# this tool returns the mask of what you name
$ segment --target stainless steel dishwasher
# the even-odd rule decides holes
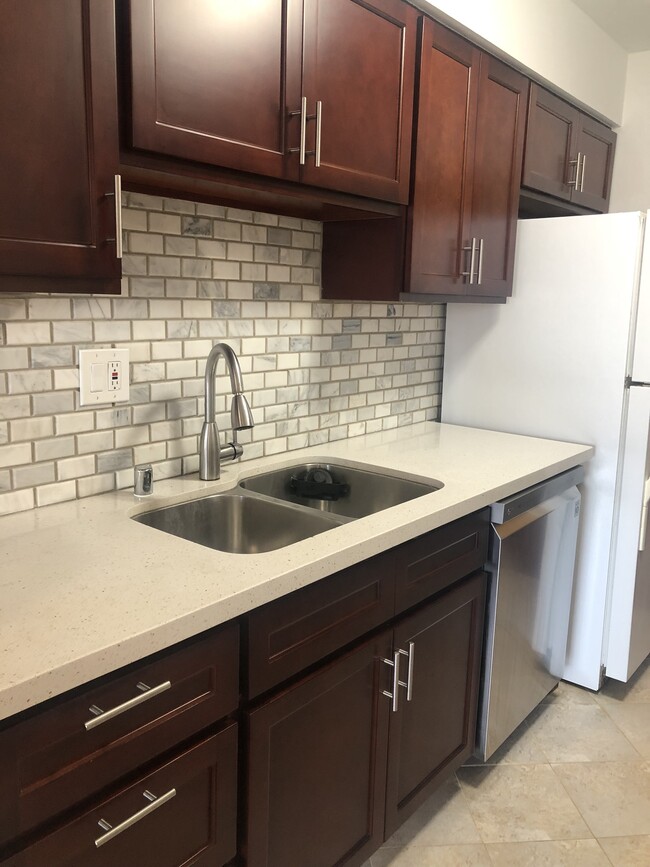
[[[476,753],[485,762],[562,678],[565,660],[581,496],[576,486],[584,477],[584,468],[576,467],[493,505],[491,509],[492,534],[490,552],[490,580],[488,598],[485,651]]]

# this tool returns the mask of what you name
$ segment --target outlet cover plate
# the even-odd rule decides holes
[[[79,350],[80,405],[107,404],[129,400],[129,349],[102,349],[100,350]]]

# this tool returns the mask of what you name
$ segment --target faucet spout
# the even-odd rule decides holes
[[[199,475],[202,480],[215,480],[220,478],[220,461],[229,459],[233,460],[241,456],[244,450],[233,435],[233,441],[222,447],[219,442],[219,433],[215,418],[215,386],[217,363],[222,355],[229,371],[233,399],[231,407],[231,416],[233,431],[253,428],[254,424],[251,410],[247,400],[243,393],[243,385],[241,369],[237,355],[227,343],[220,343],[213,346],[207,360],[204,380],[205,390],[205,418],[199,440]]]

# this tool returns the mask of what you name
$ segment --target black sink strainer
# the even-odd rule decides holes
[[[306,498],[334,501],[349,494],[350,490],[350,484],[337,482],[330,471],[322,467],[314,467],[290,478],[290,488],[296,495]]]

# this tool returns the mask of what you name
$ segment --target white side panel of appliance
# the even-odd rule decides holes
[[[624,407],[624,388],[639,242],[639,213],[519,221],[513,296],[504,306],[448,304],[447,315],[442,403],[442,421],[596,445],[596,452],[586,472],[565,678],[596,690],[599,686],[619,446]]]
[[[639,297],[633,362],[631,370],[633,381],[650,382],[650,229],[646,215],[645,226],[645,238],[643,246],[642,261],[640,269],[639,290]]]
[[[626,682],[650,652],[650,534],[648,517],[650,490],[650,387],[632,387],[630,393],[622,472],[620,506],[613,566],[610,616],[607,636],[606,675]]]

